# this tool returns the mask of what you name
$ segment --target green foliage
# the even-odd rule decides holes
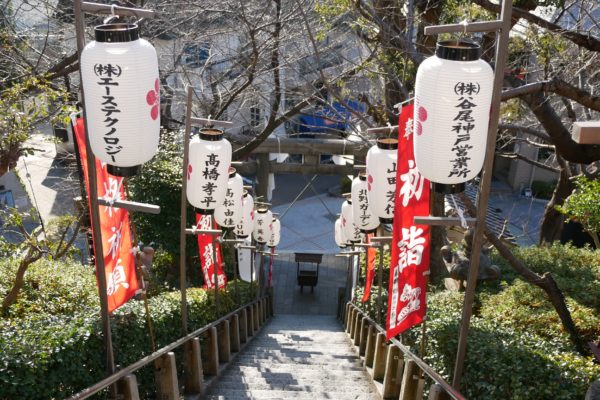
[[[558,211],[566,215],[569,219],[582,224],[584,230],[592,236],[598,245],[598,239],[597,232],[600,231],[600,182],[596,180],[591,180],[581,176],[575,180],[576,189],[564,202],[562,206],[555,206]]]
[[[582,399],[589,384],[600,376],[600,365],[594,363],[591,357],[583,357],[577,353],[563,329],[557,314],[541,290],[523,281],[504,260],[494,253],[493,262],[501,267],[503,276],[501,283],[480,285],[476,296],[469,337],[465,374],[461,391],[470,399],[549,399]],[[596,251],[557,244],[550,247],[515,248],[515,255],[539,275],[550,271],[563,292],[575,323],[587,340],[598,340],[600,336],[600,256]],[[428,295],[426,332],[427,350],[425,360],[447,379],[451,376],[455,358],[463,297],[462,293],[440,291],[430,287],[433,291]],[[421,325],[408,330],[403,341],[418,353],[421,338]],[[376,300],[362,306],[373,319],[377,314]]]
[[[31,77],[7,87],[0,86],[0,131],[3,135],[0,135],[0,175],[6,172],[7,168],[14,168],[19,157],[25,154],[31,154],[33,149],[24,148],[23,145],[31,133],[35,130],[37,125],[44,121],[54,121],[67,113],[66,108],[55,106],[66,101],[68,97],[66,92],[62,91],[43,79],[35,77]]]
[[[71,262],[41,260],[31,266],[26,275],[26,284],[17,303],[11,309],[11,313],[6,319],[0,320],[0,400],[64,398],[100,380],[104,375],[104,365],[97,290],[93,271],[90,267]],[[120,366],[125,366],[152,352],[147,332],[144,307],[141,301],[132,300],[114,312],[112,319],[112,329],[116,363]],[[180,337],[180,292],[166,292],[149,299],[156,338],[159,348]],[[213,291],[208,292],[201,289],[188,289],[189,329],[194,331],[215,319]],[[138,374],[143,398],[153,398],[153,368],[145,368]],[[222,314],[235,309],[234,290],[228,288],[219,292],[219,305]],[[4,292],[13,278],[12,271],[16,267],[4,259],[0,269],[0,291]],[[242,303],[251,299],[249,284],[238,281]]]

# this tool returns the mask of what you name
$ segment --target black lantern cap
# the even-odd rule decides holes
[[[460,40],[451,40],[438,42],[436,46],[436,56],[443,59],[455,61],[475,61],[480,59],[482,50],[480,46],[476,43],[462,39]]]
[[[256,211],[261,214],[267,213],[267,211],[269,211],[268,207],[260,207],[259,209],[258,207]]]
[[[95,39],[97,42],[114,43],[131,42],[139,39],[139,29],[136,24],[118,23],[114,23],[112,24],[108,24],[96,26],[94,29],[95,33]]]
[[[362,172],[359,172],[358,176],[359,180],[364,181],[368,180],[367,179],[367,175],[365,171],[360,171]]]
[[[124,177],[131,177],[137,175],[141,172],[141,165],[138,165],[130,167],[121,167],[108,164],[107,165],[107,169],[108,173],[115,176]]]
[[[205,209],[195,208],[195,211],[200,214],[203,215],[213,215],[214,213],[214,209]]]
[[[224,135],[224,133],[222,130],[213,128],[204,128],[199,131],[199,135],[200,139],[208,141],[218,141],[222,139]]]
[[[462,192],[464,192],[466,187],[465,183],[451,184],[444,184],[440,183],[432,182],[432,188],[436,193],[443,194],[454,194]]]
[[[360,232],[366,234],[371,234],[376,233],[377,229],[377,228],[369,230],[360,229]]]
[[[229,178],[231,178],[235,177],[236,173],[236,169],[233,167],[229,167],[229,171],[228,169],[229,174]]]
[[[379,217],[379,220],[381,224],[392,224],[394,219],[392,218],[383,218]]]
[[[399,139],[395,138],[385,137],[387,138],[378,138],[377,141],[377,147],[381,149],[394,150],[398,149],[398,140]]]

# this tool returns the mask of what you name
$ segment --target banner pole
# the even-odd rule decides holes
[[[97,181],[96,161],[91,149],[88,132],[87,119],[83,87],[82,84],[80,88],[81,94],[82,114],[84,119],[85,135],[87,148],[86,155],[88,166],[88,178],[90,210],[90,219],[92,230],[94,252],[94,256],[100,301],[101,316],[106,368],[107,375],[112,375],[115,371],[114,355],[112,342],[110,318],[108,310],[108,306],[107,283],[106,279],[98,204]],[[82,0],[74,0],[74,9],[76,30],[77,50],[78,53],[80,80],[82,76],[81,71],[81,56],[85,43],[85,36],[84,19],[82,7]],[[116,385],[110,385],[110,396],[115,399],[117,394]]]

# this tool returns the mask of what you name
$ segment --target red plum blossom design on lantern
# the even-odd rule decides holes
[[[189,180],[191,179],[192,171],[192,165],[190,164],[188,165],[187,174],[187,179]]]
[[[155,120],[158,118],[159,112],[159,95],[160,87],[158,77],[154,84],[154,88],[147,93],[146,98],[147,104],[152,107],[150,113],[152,119]]]
[[[368,175],[367,181],[367,185],[368,191],[371,191],[372,189],[372,184],[374,179],[373,178],[371,175]]]
[[[419,106],[417,114],[418,120],[416,125],[417,127],[417,135],[421,135],[423,130],[423,128],[421,122],[425,122],[427,119],[428,115],[427,111],[424,107],[420,106]]]

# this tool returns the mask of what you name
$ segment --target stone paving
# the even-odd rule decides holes
[[[207,398],[212,400],[223,399],[301,399],[372,400],[381,399],[356,354],[353,350],[340,323],[332,316],[298,315],[275,315],[272,319],[237,357],[208,391]]]
[[[346,287],[346,278],[348,271],[348,259],[328,254],[324,254],[319,269],[318,282],[313,291],[308,287],[304,287],[302,293],[297,282],[297,265],[294,261],[296,253],[282,253],[274,260],[273,271],[274,314],[301,314],[322,315],[326,314],[333,315],[337,313],[338,289]],[[316,269],[316,264],[308,263],[301,263],[301,268],[307,268]],[[269,264],[265,261],[265,269]]]

